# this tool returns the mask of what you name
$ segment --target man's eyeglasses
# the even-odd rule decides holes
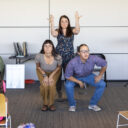
[[[87,54],[89,53],[89,50],[82,50],[79,52]]]

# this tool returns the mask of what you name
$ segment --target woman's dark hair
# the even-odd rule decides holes
[[[68,25],[66,31],[66,37],[71,37],[73,35],[72,28],[70,25],[70,21],[68,17],[66,15],[62,15],[59,20],[59,27],[58,32],[59,34],[63,34],[62,27],[61,26],[61,22],[62,18],[66,18],[68,21]]]
[[[80,48],[83,46],[84,46],[88,47],[89,50],[89,48],[87,44],[81,44],[81,45],[77,47],[77,52],[80,52]]]
[[[45,40],[42,46],[42,48],[40,52],[40,53],[45,54],[44,50],[44,46],[45,44],[49,44],[52,45],[52,54],[55,58],[57,55],[53,42],[50,40]]]

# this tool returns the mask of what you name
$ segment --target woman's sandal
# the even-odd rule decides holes
[[[49,108],[50,111],[55,111],[56,109],[57,108],[53,105],[49,106]]]
[[[42,109],[40,110],[43,111],[47,111],[48,110],[48,106],[47,105],[43,105]]]

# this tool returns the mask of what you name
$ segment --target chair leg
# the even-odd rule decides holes
[[[104,76],[104,80],[106,83],[106,88],[107,86],[107,81],[106,77],[107,75],[105,70]]]
[[[8,117],[6,117],[6,128],[8,128]]]
[[[128,86],[128,83],[127,83],[123,86],[126,87]]]
[[[10,128],[11,128],[11,115],[10,117]]]
[[[120,113],[119,115],[118,113],[117,122],[116,128],[118,128],[119,124]]]

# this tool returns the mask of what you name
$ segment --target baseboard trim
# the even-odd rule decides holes
[[[107,82],[128,82],[128,80],[107,80]]]

